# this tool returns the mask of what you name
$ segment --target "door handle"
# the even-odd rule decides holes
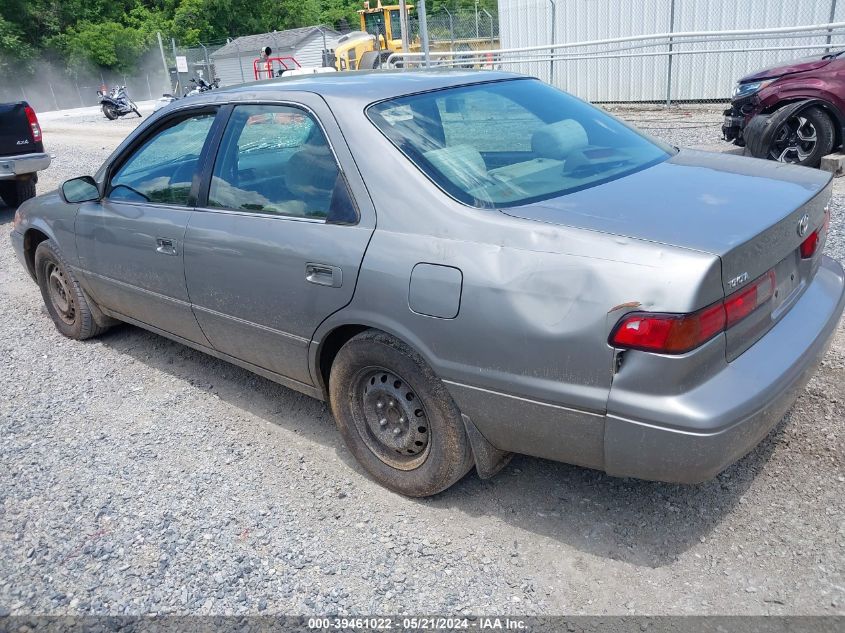
[[[313,263],[306,263],[305,270],[305,277],[307,282],[332,287],[340,287],[342,284],[342,269],[339,267],[325,264]]]
[[[156,238],[156,251],[161,254],[170,255],[177,255],[176,241],[168,238]]]

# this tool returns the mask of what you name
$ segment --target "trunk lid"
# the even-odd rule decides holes
[[[831,174],[790,165],[732,155],[682,150],[667,161],[611,182],[540,203],[503,209],[503,213],[522,218],[592,230],[710,253],[721,258],[723,290],[726,296],[741,289],[771,269],[775,268],[777,293],[768,303],[728,332],[728,358],[735,358],[767,331],[788,309],[815,273],[823,243],[810,260],[802,260],[799,251],[800,243],[824,222],[825,209],[830,199]],[[798,226],[805,213],[808,217],[805,234],[799,234]]]
[[[31,127],[25,109],[29,105],[25,102],[16,102],[14,103],[0,103],[0,156],[5,156],[43,152],[43,145],[41,141],[36,142],[33,138]]]

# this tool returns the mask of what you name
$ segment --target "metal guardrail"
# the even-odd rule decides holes
[[[804,37],[814,36],[845,35],[845,22],[834,23],[788,27],[780,27],[765,29],[751,29],[712,31],[672,32],[631,36],[579,42],[551,44],[505,49],[492,49],[462,52],[462,54],[480,56],[493,53],[500,54],[524,53],[632,42],[642,42],[652,40],[659,40],[641,46],[646,47],[682,43],[683,40],[691,38],[708,38],[703,41],[714,41],[710,38],[720,37],[725,41],[750,39],[746,36],[798,34]],[[423,53],[394,53],[388,59],[388,65],[398,60],[406,61],[406,65],[416,60],[422,60]],[[431,52],[431,58],[443,58],[455,55],[450,52]],[[663,51],[666,56],[675,51]],[[767,37],[758,39],[772,39]]]
[[[639,58],[668,58],[666,100],[671,101],[673,58],[696,55],[713,55],[784,51],[820,51],[845,47],[845,22],[832,22],[823,24],[757,29],[742,29],[710,31],[667,32],[575,42],[552,43],[514,48],[431,52],[428,64],[421,53],[394,53],[386,60],[389,67],[410,69],[423,67],[504,68],[524,71],[527,67],[535,75],[544,63],[548,65],[547,76],[551,83],[556,83],[553,79],[560,76],[561,68],[555,66],[556,62],[594,62],[598,60],[629,60]]]

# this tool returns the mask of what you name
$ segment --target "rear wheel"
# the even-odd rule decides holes
[[[13,208],[17,207],[26,200],[36,196],[36,177],[31,177],[21,180],[0,181],[0,195],[6,205]]]
[[[369,330],[351,339],[338,353],[332,366],[329,386],[331,406],[340,431],[351,452],[368,473],[382,485],[397,492],[414,497],[433,495],[447,488],[464,476],[473,465],[472,453],[459,411],[443,384],[420,356],[400,341],[382,332]]]
[[[56,245],[51,239],[40,243],[36,249],[34,261],[37,280],[48,312],[60,333],[70,338],[81,340],[96,336],[106,329],[97,325],[92,314],[91,306]]]
[[[787,119],[775,133],[769,149],[768,158],[776,161],[812,167],[817,167],[820,163],[822,157],[830,153],[834,144],[835,136],[833,124],[829,116],[819,108],[809,108]]]
[[[107,119],[111,120],[115,120],[118,116],[117,112],[111,105],[107,104],[102,104],[102,110]]]

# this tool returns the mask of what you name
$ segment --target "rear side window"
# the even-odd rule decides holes
[[[333,153],[321,128],[308,112],[294,107],[270,105],[249,105],[235,107],[227,126],[214,165],[208,197],[208,207],[349,222],[354,222],[356,217]]]
[[[512,80],[459,87],[393,99],[370,106],[366,112],[375,125],[438,186],[457,199],[472,206],[502,208],[549,199],[616,179],[666,160],[675,150],[643,135],[601,110],[536,80]]]
[[[153,135],[124,162],[111,179],[109,199],[123,201],[160,203],[182,206],[187,205],[193,178],[197,168],[201,152],[215,117],[215,113],[203,113],[178,121]]]

